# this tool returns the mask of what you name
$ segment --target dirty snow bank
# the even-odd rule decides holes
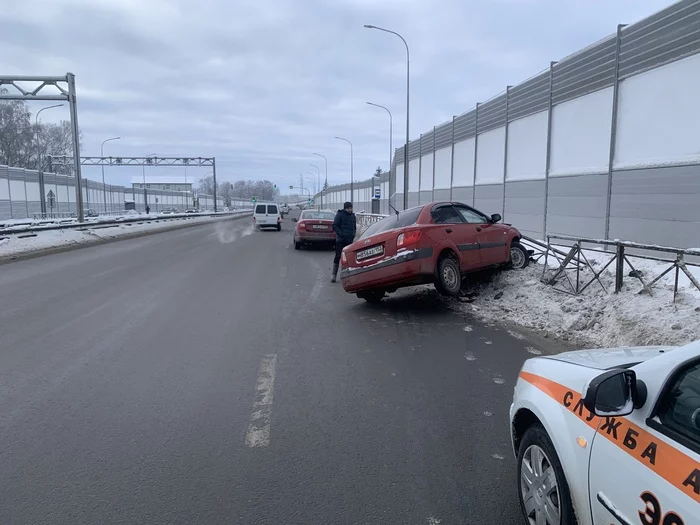
[[[221,217],[198,216],[180,222],[176,219],[155,219],[141,222],[117,223],[108,227],[97,224],[86,224],[84,229],[36,230],[28,233],[10,234],[0,234],[0,261],[22,255],[70,246],[86,245],[141,233],[153,233],[164,230],[198,224],[203,224],[221,221]]]
[[[627,276],[630,269],[626,270],[623,291],[618,294],[614,294],[614,274],[606,270],[600,277],[610,293],[604,292],[598,283],[594,282],[579,296],[568,295],[540,282],[543,265],[533,264],[521,271],[506,271],[491,275],[466,291],[477,293],[471,303],[462,305],[464,309],[483,319],[510,321],[543,333],[545,337],[554,337],[592,347],[605,347],[635,345],[680,345],[700,339],[700,292],[695,291],[688,279],[681,274],[679,294],[673,304],[673,272],[653,288],[653,296],[638,293],[642,286],[638,280]],[[669,264],[646,261],[638,265],[634,259],[635,268],[644,267],[644,280],[648,282],[666,268]],[[582,282],[587,282],[593,274],[582,271]],[[603,263],[595,260],[594,267],[601,268]],[[562,277],[559,286],[567,279]]]

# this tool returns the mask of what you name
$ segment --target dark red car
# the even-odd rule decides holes
[[[336,235],[332,228],[335,214],[332,210],[303,210],[298,220],[292,217],[292,222],[297,222],[293,237],[294,248],[298,250],[301,249],[302,245],[311,244],[324,244],[328,245],[335,244]]]
[[[509,225],[498,224],[502,217],[496,213],[490,217],[467,205],[455,202],[435,202],[400,212],[371,225],[358,240],[344,249],[341,261],[341,280],[345,290],[371,302],[380,300],[385,294],[407,286],[432,283],[441,294],[452,296],[459,294],[464,274],[485,268],[510,263],[516,268],[523,268],[528,265],[530,253],[519,243],[521,236],[517,229]]]

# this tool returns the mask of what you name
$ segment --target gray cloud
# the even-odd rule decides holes
[[[492,0],[485,2],[458,0],[228,0],[0,0],[1,74],[76,74],[81,126],[84,133],[84,155],[98,154],[101,140],[118,134],[124,139],[109,144],[108,154],[137,156],[156,152],[160,155],[217,156],[217,171],[221,179],[270,178],[285,188],[319,159],[311,155],[315,150],[329,157],[329,182],[344,182],[349,177],[349,149],[333,136],[345,136],[355,143],[355,174],[363,180],[379,165],[388,168],[388,124],[385,112],[365,105],[367,100],[391,107],[394,115],[394,146],[402,145],[405,104],[405,52],[401,42],[390,35],[362,28],[366,22],[402,32],[411,46],[412,86],[412,138],[425,131],[545,68],[550,60],[558,59],[613,32],[617,23],[631,23],[667,5],[666,0],[567,1],[545,0]],[[107,170],[110,182],[124,183],[140,169]],[[42,113],[42,120],[66,118],[67,113],[58,110]],[[209,170],[190,168],[187,176],[199,177]],[[85,174],[97,178],[95,169]]]

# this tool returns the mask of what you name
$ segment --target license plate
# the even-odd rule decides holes
[[[360,261],[374,256],[384,254],[384,245],[378,245],[373,247],[357,252],[356,256],[356,260]]]
[[[320,230],[327,230],[328,227],[324,225],[312,225],[313,229]]]

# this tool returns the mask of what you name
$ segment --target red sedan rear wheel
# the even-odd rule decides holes
[[[445,256],[438,261],[435,287],[440,294],[448,296],[456,296],[460,293],[461,287],[461,271],[458,263],[454,256]]]

